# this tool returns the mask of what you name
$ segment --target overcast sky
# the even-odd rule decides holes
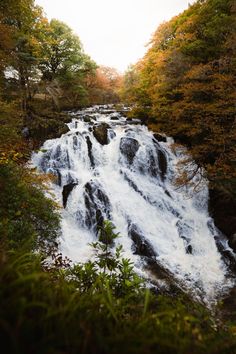
[[[69,25],[80,38],[83,44],[86,53],[90,55],[93,60],[100,64],[114,67],[121,71],[125,70],[129,64],[134,63],[143,56],[146,50],[145,46],[149,41],[153,33],[159,24],[178,14],[188,7],[188,4],[195,2],[192,0],[36,0],[36,3],[43,7],[48,18],[56,18],[63,21]]]

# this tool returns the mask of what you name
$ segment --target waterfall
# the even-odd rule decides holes
[[[208,188],[206,182],[198,193],[191,193],[191,187],[175,188],[174,180],[178,163],[184,152],[173,152],[171,146],[173,142],[170,138],[156,136],[136,120],[128,121],[123,114],[115,111],[109,106],[96,106],[71,114],[73,120],[68,124],[70,131],[59,138],[46,141],[41,150],[33,155],[32,161],[39,171],[52,174],[56,177],[52,187],[56,199],[62,206],[62,235],[60,243],[61,252],[75,262],[84,262],[91,258],[93,254],[90,243],[97,239],[98,230],[104,220],[111,220],[120,234],[116,242],[123,245],[124,255],[132,260],[136,270],[161,286],[166,286],[171,276],[178,286],[188,289],[198,297],[209,300],[213,299],[231,285],[227,264],[218,250],[215,239],[220,237],[208,212]],[[228,243],[224,241],[223,248],[228,249]]]

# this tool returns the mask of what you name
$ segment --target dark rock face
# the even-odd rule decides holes
[[[98,232],[100,227],[102,226],[105,219],[110,219],[110,203],[109,199],[102,189],[100,185],[93,181],[89,181],[84,187],[85,192],[84,193],[84,198],[86,209],[86,215],[85,222],[86,226],[92,230],[96,235]]]
[[[126,157],[128,163],[131,164],[132,164],[135,156],[140,146],[139,142],[136,139],[124,137],[125,138],[121,138],[120,145],[120,150],[122,154]]]
[[[59,186],[61,186],[62,182],[62,177],[60,172],[57,168],[56,173],[57,180],[56,181]]]
[[[133,246],[133,250],[134,254],[135,254],[149,258],[155,258],[156,256],[156,254],[151,245],[145,238],[142,234],[142,232],[138,229],[136,225],[132,224],[131,223],[129,230],[129,235],[134,243]]]
[[[155,144],[158,157],[158,160],[159,168],[162,180],[164,180],[165,176],[167,172],[167,159],[165,154],[162,150],[159,143],[158,144],[157,140],[153,139],[153,141]]]
[[[161,142],[167,142],[167,138],[164,136],[160,134],[156,133],[154,133],[153,136],[156,140],[156,141]]]
[[[236,233],[232,235],[229,241],[229,244],[230,246],[234,251],[236,254]]]
[[[94,136],[101,145],[107,145],[109,143],[108,136],[108,129],[111,127],[106,123],[102,123],[99,125],[97,125],[93,127],[93,132]]]
[[[158,159],[160,171],[162,180],[164,180],[167,170],[167,161],[165,153],[161,150],[158,149]]]
[[[63,207],[66,208],[68,198],[70,194],[77,184],[78,183],[70,183],[68,184],[63,186],[62,196],[63,198]]]
[[[229,241],[229,244],[236,254],[236,236],[235,238],[236,231],[236,201],[228,196],[224,192],[217,189],[209,189],[209,211],[214,220],[215,224],[227,237]]]
[[[95,166],[94,159],[92,152],[92,143],[88,135],[86,138],[86,139],[88,150],[88,154],[91,164],[91,165],[94,169]]]
[[[153,177],[157,177],[159,175],[159,171],[158,166],[156,162],[156,155],[155,157],[153,151],[149,151],[148,155],[149,155],[147,163],[148,167],[148,171],[151,176]]]

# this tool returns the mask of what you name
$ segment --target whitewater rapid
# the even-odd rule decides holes
[[[184,151],[173,152],[171,139],[157,138],[144,126],[135,121],[128,123],[125,117],[108,106],[97,106],[82,111],[71,113],[72,121],[68,124],[69,132],[56,139],[46,141],[41,150],[33,155],[32,162],[40,172],[51,173],[57,177],[51,187],[58,202],[62,205],[62,234],[60,245],[61,252],[75,262],[85,262],[93,257],[93,250],[89,244],[97,239],[97,231],[103,220],[111,220],[120,234],[115,243],[123,245],[124,257],[130,258],[138,272],[149,277],[156,277],[149,272],[155,264],[166,270],[179,284],[203,299],[212,300],[230,286],[232,282],[224,260],[218,251],[215,240],[219,233],[208,213],[208,189],[206,181],[197,193],[192,193],[191,187],[178,189],[174,183],[178,163]],[[95,132],[102,125],[103,137],[106,141],[101,143]]]

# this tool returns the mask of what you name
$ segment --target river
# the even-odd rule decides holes
[[[125,114],[115,111],[112,106],[96,106],[80,111],[71,113],[71,121],[68,125],[69,132],[56,139],[46,141],[41,150],[33,155],[32,161],[40,172],[51,173],[56,176],[56,181],[51,186],[55,199],[62,205],[62,235],[60,241],[60,250],[74,262],[85,262],[93,257],[93,250],[89,244],[97,239],[98,230],[104,220],[111,220],[120,234],[115,243],[123,245],[124,256],[131,259],[137,272],[160,287],[169,287],[170,277],[180,287],[189,291],[196,297],[207,302],[212,301],[225,292],[233,283],[226,261],[218,250],[215,239],[221,237],[208,212],[208,190],[207,181],[203,182],[200,190],[195,194],[190,186],[177,188],[174,182],[177,174],[177,166],[184,154],[184,149],[172,150],[173,139],[155,135],[137,120],[127,121]],[[226,241],[222,239],[221,248],[229,249]]]

